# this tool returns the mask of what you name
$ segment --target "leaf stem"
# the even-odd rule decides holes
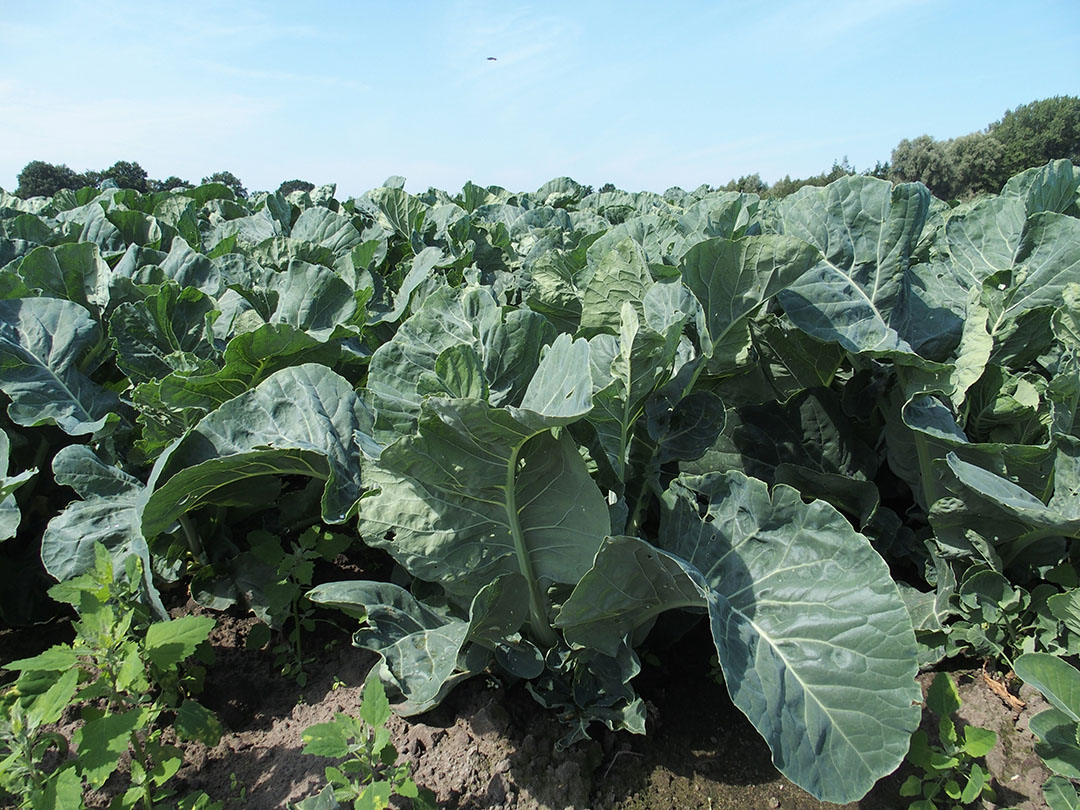
[[[208,565],[209,561],[203,545],[198,535],[190,518],[186,515],[181,515],[178,519],[187,543],[189,549],[199,562],[204,565]]]
[[[546,600],[540,589],[521,525],[516,500],[516,473],[520,447],[514,449],[508,461],[505,488],[505,507],[520,571],[528,583],[530,608],[530,621],[535,637],[548,649],[558,645],[558,637],[547,620]]]

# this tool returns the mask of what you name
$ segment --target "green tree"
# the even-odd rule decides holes
[[[842,177],[856,173],[855,169],[848,160],[847,155],[840,161],[834,161],[830,170],[807,178],[792,179],[790,175],[785,175],[785,177],[769,187],[765,196],[778,199],[785,197],[805,186],[824,186]]]
[[[147,172],[136,162],[118,161],[101,173],[101,180],[111,179],[121,188],[129,188],[141,193],[147,193],[149,189]]]
[[[1069,96],[1056,96],[1048,99],[1034,101],[1006,112],[1001,120],[990,125],[989,134],[1001,143],[1004,152],[1003,161],[1004,176],[1008,177],[1027,168],[1042,165],[1053,159],[1067,158],[1075,164],[1080,164],[1080,98]]]
[[[17,177],[18,186],[14,194],[24,199],[37,196],[49,197],[63,189],[77,189],[86,184],[84,176],[77,173],[64,164],[52,164],[44,161],[37,160],[27,163]]]
[[[248,197],[248,191],[242,184],[239,178],[229,171],[219,171],[207,177],[202,177],[201,184],[212,183],[220,183],[225,185],[231,189],[238,198],[245,199]]]
[[[296,191],[309,192],[315,190],[315,185],[307,181],[297,179],[293,179],[282,183],[277,190],[278,194],[287,195]]]
[[[150,192],[156,192],[169,191],[178,188],[191,188],[191,183],[174,175],[162,180],[149,180],[148,185]]]
[[[1005,169],[1004,148],[1001,142],[986,133],[977,132],[950,140],[946,146],[947,157],[952,165],[954,181],[951,197],[963,198],[982,193],[997,193],[1011,174]]]
[[[899,182],[921,182],[928,187],[934,195],[944,199],[954,198],[957,187],[957,173],[950,156],[946,142],[936,140],[929,135],[925,134],[911,140],[903,139],[893,151],[891,158],[893,180]]]
[[[728,191],[734,191],[757,194],[763,196],[769,189],[769,184],[761,179],[759,172],[751,175],[745,175],[735,180],[731,180],[719,190]]]
[[[616,190],[616,187],[613,183],[607,182],[600,187],[599,192],[602,193],[612,192]]]

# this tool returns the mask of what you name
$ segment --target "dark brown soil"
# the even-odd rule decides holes
[[[440,807],[462,810],[651,810],[661,808],[716,810],[807,810],[839,807],[818,801],[780,776],[772,765],[769,750],[743,715],[731,704],[722,685],[708,677],[709,660],[676,647],[666,659],[681,663],[644,671],[638,688],[650,705],[648,737],[597,730],[596,739],[559,752],[555,744],[564,732],[556,718],[538,705],[521,685],[507,687],[493,677],[477,677],[459,687],[440,708],[418,718],[390,720],[395,742],[402,756],[411,761],[416,782],[435,791]],[[358,713],[362,683],[374,657],[335,636],[322,636],[318,663],[309,668],[310,682],[302,689],[276,673],[268,655],[242,649],[250,620],[223,616],[214,637],[220,662],[211,675],[204,698],[233,730],[212,750],[192,750],[182,774],[186,790],[203,789],[218,800],[228,798],[227,808],[277,808],[317,792],[323,783],[322,770],[330,761],[302,755],[301,732],[309,725],[331,719],[335,712]],[[1044,810],[1039,786],[1048,775],[1035,755],[1026,719],[1045,706],[1038,695],[1024,690],[1027,707],[1017,714],[990,690],[979,669],[953,673],[960,684],[962,721],[996,730],[1000,741],[987,760],[1000,801],[984,806]],[[909,805],[897,792],[905,770],[881,781],[865,799],[843,806],[852,810],[888,810]],[[925,689],[933,676],[920,676]]]
[[[808,810],[839,807],[819,802],[780,776],[771,764],[768,748],[727,697],[724,687],[710,678],[708,655],[693,652],[700,638],[665,652],[666,666],[646,668],[637,685],[649,706],[649,734],[644,737],[598,729],[595,739],[560,752],[555,745],[564,731],[555,717],[536,703],[522,685],[508,686],[493,677],[479,676],[458,687],[440,707],[422,717],[389,721],[396,747],[412,764],[416,782],[435,791],[440,807],[456,810],[653,810],[658,807],[685,810]],[[316,660],[307,667],[308,681],[303,688],[280,674],[269,651],[244,649],[253,618],[214,613],[218,623],[211,638],[217,660],[208,673],[202,702],[217,713],[229,730],[216,747],[185,746],[186,764],[173,782],[180,795],[202,789],[230,810],[280,808],[319,791],[324,783],[323,770],[331,761],[302,754],[301,734],[307,726],[332,719],[335,712],[358,713],[363,682],[375,656],[349,646],[347,632],[324,625],[305,642]],[[1000,800],[982,807],[1045,810],[1039,787],[1048,775],[1035,755],[1026,719],[1046,705],[1038,694],[1025,689],[1020,696],[1028,703],[1021,712],[1009,707],[990,689],[980,669],[955,671],[963,703],[961,721],[996,730],[1000,742],[986,759]],[[864,800],[844,806],[850,810],[889,810],[910,804],[896,792],[906,773],[904,769],[880,782]],[[925,689],[933,676],[919,676]]]

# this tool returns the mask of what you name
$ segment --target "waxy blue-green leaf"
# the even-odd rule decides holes
[[[1060,776],[1051,776],[1042,786],[1043,796],[1050,810],[1080,810],[1080,797],[1075,786],[1067,779]]]
[[[72,436],[99,433],[109,422],[116,421],[119,402],[115,396],[95,383],[82,371],[80,364],[90,361],[103,349],[100,327],[83,307],[70,301],[48,298],[0,300],[0,389],[12,399],[7,415],[18,425],[29,427],[46,424],[55,424]]]
[[[384,187],[367,192],[368,194],[394,232],[407,241],[413,232],[420,231],[429,209],[426,203],[410,195],[400,188]]]
[[[641,247],[629,237],[613,246],[601,259],[583,291],[580,329],[587,334],[599,332],[617,333],[620,328],[623,303],[631,303],[640,320],[644,320],[643,301],[648,290],[654,283],[650,274],[647,261]]]
[[[760,361],[759,367],[780,402],[806,389],[829,387],[844,361],[844,352],[837,344],[818,341],[793,326],[785,319],[768,315],[755,317],[750,323],[753,346]]]
[[[615,536],[606,538],[596,555],[593,565],[578,582],[571,596],[561,607],[555,625],[562,630],[566,641],[572,645],[595,649],[614,657],[623,641],[632,636],[635,630],[651,621],[662,612],[672,609],[707,609],[709,588],[700,572],[683,560],[637,537]]]
[[[124,243],[128,245],[133,244],[154,249],[168,250],[176,230],[170,226],[160,222],[154,217],[135,210],[112,209],[106,213],[107,219],[117,228]]]
[[[509,573],[495,579],[479,591],[471,602],[468,621],[435,612],[403,589],[391,583],[360,581],[326,583],[308,592],[307,597],[317,604],[363,614],[366,625],[354,634],[353,643],[378,653],[382,660],[380,675],[397,699],[393,707],[397,713],[406,716],[424,712],[438,704],[454,685],[482,669],[490,659],[490,649],[512,638],[528,617],[528,588],[520,574]]]
[[[288,367],[314,363],[331,368],[340,356],[340,345],[332,342],[320,342],[307,333],[286,324],[265,324],[252,331],[237,335],[229,341],[222,358],[221,367],[208,373],[190,372],[174,372],[161,379],[156,396],[169,407],[181,409],[197,409],[207,412],[252,388],[274,373]]]
[[[60,581],[68,580],[92,568],[95,561],[95,545],[99,543],[107,550],[117,571],[122,569],[126,558],[134,554],[142,560],[143,590],[156,613],[163,618],[168,616],[150,577],[152,566],[148,544],[140,528],[142,511],[155,481],[153,472],[147,485],[120,469],[104,462],[87,445],[72,445],[62,449],[53,459],[53,473],[57,483],[72,487],[82,499],[74,501],[48,523],[41,542],[41,559],[46,570]]]
[[[1047,709],[1031,718],[1031,729],[1040,739],[1035,750],[1053,771],[1069,778],[1080,779],[1080,739],[1077,735],[1080,730],[1080,671],[1060,657],[1046,653],[1027,653],[1016,658],[1013,664],[1016,673],[1024,682],[1040,691],[1053,708]]]
[[[1003,307],[992,322],[991,333],[997,332],[1000,325],[1006,321],[1014,319],[1025,312],[1043,307],[1056,307],[1061,305],[1063,292],[1068,285],[1080,283],[1080,220],[1066,215],[1053,213],[1040,213],[1031,217],[1026,224],[1016,255],[1016,269],[1004,295]]]
[[[637,538],[608,538],[556,620],[569,642],[607,652],[665,609],[706,609],[729,694],[769,743],[775,764],[785,775],[816,796],[836,803],[856,799],[901,762],[919,718],[914,636],[909,616],[883,561],[834,509],[819,501],[805,505],[794,490],[777,486],[771,498],[764,483],[736,474],[676,478],[666,496],[658,549]]]
[[[646,402],[651,393],[671,375],[682,324],[677,321],[666,335],[643,326],[631,302],[623,302],[618,337],[607,334],[596,335],[590,341],[590,359],[593,381],[593,408],[588,417],[611,465],[620,481],[625,479],[634,425],[644,412]]]
[[[1025,489],[994,472],[963,460],[953,451],[946,455],[944,465],[951,475],[950,490],[961,499],[962,505],[950,502],[930,511],[930,518],[938,539],[963,548],[963,538],[973,539],[973,532],[989,543],[1004,565],[1008,565],[1042,540],[1057,538],[1080,538],[1080,500],[1067,490],[1067,483],[1063,480],[1060,494],[1055,487],[1055,497],[1047,505]],[[1069,459],[1066,451],[1062,453],[1067,463]]]
[[[57,221],[48,221],[38,216],[27,214],[22,214],[15,216],[7,216],[0,218],[0,237],[12,240],[23,240],[38,245],[52,245],[64,240],[64,234]]]
[[[202,229],[202,242],[209,255],[213,256],[215,250],[222,249],[229,253],[234,245],[247,246],[257,245],[282,234],[280,225],[268,212],[264,210],[252,214],[233,218],[222,221],[211,219],[212,226]],[[238,213],[243,212],[247,209],[239,208]]]
[[[920,716],[912,623],[884,561],[836,510],[819,500],[806,505],[794,489],[778,485],[770,496],[765,483],[734,473],[675,479],[665,498],[659,545],[666,551],[696,569],[706,583],[710,623],[729,694],[769,743],[777,769],[820,799],[841,803],[862,797],[875,781],[900,765]]]
[[[78,241],[95,243],[105,255],[122,252],[127,246],[119,230],[107,219],[105,209],[95,201],[87,204],[58,214],[57,219],[63,223],[73,223],[81,229]]]
[[[198,207],[195,202],[187,197],[178,195],[165,197],[155,207],[153,213],[158,220],[172,226],[194,251],[202,251],[202,245],[197,213]]]
[[[33,477],[37,472],[37,468],[30,468],[14,475],[9,475],[10,451],[10,444],[6,433],[0,429],[0,542],[15,536],[22,516],[15,500],[14,493],[17,489]]]
[[[165,259],[160,264],[161,271],[165,277],[174,281],[182,287],[194,287],[214,298],[220,296],[225,288],[225,282],[217,265],[208,257],[191,249],[186,242],[176,239]]]
[[[713,238],[738,239],[747,234],[748,230],[757,229],[756,220],[760,200],[757,195],[738,192],[720,192],[712,194],[691,204],[679,217],[679,229],[687,238],[687,242],[691,245],[703,240]]]
[[[218,354],[211,341],[210,316],[215,310],[215,302],[197,289],[190,287],[182,288],[171,282],[162,285],[159,290],[138,304],[126,303],[116,308],[110,319],[110,332],[116,351],[116,364],[135,382],[157,379],[190,366],[199,359],[214,360]]]
[[[109,291],[110,269],[101,257],[97,246],[90,243],[79,243],[51,248],[41,247],[28,254],[19,265],[19,274],[28,287],[39,291],[46,296],[70,300],[81,305],[90,312],[99,314],[107,307],[110,297]]]
[[[698,327],[704,356],[712,358],[743,319],[763,304],[794,283],[819,262],[820,254],[815,248],[803,241],[788,236],[764,235],[732,240],[716,238],[697,243],[683,255],[680,266],[683,282],[695,296],[701,306]]]
[[[368,320],[372,324],[398,321],[404,316],[409,308],[414,292],[432,277],[433,272],[445,258],[445,254],[438,248],[428,247],[418,253],[412,260],[409,269],[394,295],[393,306],[385,309],[378,309],[372,312]]]
[[[912,254],[928,215],[930,194],[922,184],[902,184],[894,187],[888,182],[861,176],[847,176],[821,188],[805,187],[781,201],[777,210],[779,232],[808,242],[821,251],[823,260],[778,295],[786,313],[797,326],[818,339],[837,342],[850,352],[874,352],[892,356],[915,355],[904,334],[909,323],[926,314],[914,311],[908,285]]]
[[[722,434],[699,459],[682,465],[683,472],[704,474],[711,471],[734,469],[772,484],[783,483],[796,488],[807,498],[819,498],[857,518],[860,526],[865,526],[878,507],[879,495],[873,480],[879,465],[877,453],[864,442],[843,410],[839,398],[826,388],[801,391],[783,404],[768,402],[735,408],[730,411]]]
[[[404,438],[384,449],[376,464],[365,470],[365,485],[380,490],[364,499],[359,530],[368,544],[387,549],[412,575],[435,582],[462,598],[471,599],[486,583],[505,573],[520,572],[529,584],[533,637],[550,647],[553,643],[543,591],[547,583],[574,583],[588,567],[609,526],[607,507],[568,434],[555,439],[549,429],[579,420],[592,406],[587,342],[561,335],[546,354],[518,408],[494,408],[479,400],[426,399],[416,435]]]
[[[937,500],[948,495],[946,470],[936,464],[951,451],[963,460],[1002,475],[1038,497],[1048,496],[1054,460],[1054,449],[1047,445],[1025,445],[971,442],[956,421],[956,417],[939,398],[929,395],[916,395],[895,410],[886,408],[886,445],[889,464],[893,471],[909,484],[918,503],[926,510]]]
[[[277,300],[276,307],[270,319],[272,323],[287,324],[307,333],[319,340],[325,340],[332,336],[338,327],[349,325],[356,318],[358,310],[358,300],[352,289],[331,270],[323,266],[294,260],[284,272],[275,273],[266,278],[261,288],[268,292],[276,293]]]
[[[1014,176],[1007,181],[1001,192],[1001,198],[1016,198],[1024,203],[1027,215],[1048,211],[1064,213],[1076,202],[1080,176],[1070,161],[1063,159],[1049,161],[1046,165],[1029,169]]]
[[[314,207],[303,211],[292,225],[289,234],[291,238],[313,243],[330,249],[335,256],[349,251],[363,241],[363,237],[349,218],[323,207]]]
[[[424,396],[420,390],[422,374],[435,371],[437,361],[442,352],[456,345],[469,345],[483,362],[489,402],[494,405],[518,402],[539,364],[541,350],[555,338],[554,329],[541,315],[523,310],[516,310],[504,315],[488,291],[480,288],[451,289],[446,287],[428,297],[421,308],[403,324],[392,339],[378,348],[371,358],[367,387],[377,420],[378,436],[387,442],[412,431]]]
[[[299,474],[325,481],[321,507],[322,520],[337,524],[349,518],[360,496],[359,453],[353,434],[371,435],[372,415],[346,380],[321,365],[306,364],[277,371],[253,389],[225,403],[200,421],[154,469],[162,483],[149,498],[142,515],[142,529],[149,538],[162,532],[187,511],[215,501],[215,494],[240,481],[263,475]]]
[[[686,236],[680,231],[680,224],[673,210],[657,195],[646,193],[631,196],[639,216],[618,216],[608,221],[620,223],[608,230],[586,249],[586,258],[590,271],[595,272],[599,265],[611,251],[627,238],[631,239],[639,248],[650,267],[658,270],[666,266],[668,271],[678,264],[679,259],[688,246]]]

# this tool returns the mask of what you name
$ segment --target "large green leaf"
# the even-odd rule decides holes
[[[290,234],[292,238],[317,244],[329,248],[336,256],[347,252],[364,241],[362,236],[350,219],[326,208],[316,207],[304,210],[293,224]]]
[[[729,334],[751,313],[782,290],[792,285],[818,262],[820,254],[814,247],[799,239],[786,236],[768,235],[746,237],[738,240],[710,239],[694,245],[683,255],[680,266],[683,281],[700,303],[701,320],[698,326],[704,354],[709,358],[721,351]]]
[[[41,247],[28,254],[19,265],[19,274],[30,288],[41,291],[43,295],[70,300],[81,305],[92,313],[101,313],[109,303],[109,285],[110,269],[102,259],[96,245],[89,243],[79,243],[70,245],[61,245],[53,248]]]
[[[528,617],[528,587],[519,573],[509,573],[495,579],[479,591],[470,604],[468,620],[437,612],[417,600],[407,591],[391,583],[361,581],[325,583],[308,592],[307,596],[315,603],[365,616],[365,626],[354,635],[353,644],[375,651],[382,658],[381,675],[396,699],[395,712],[406,716],[424,712],[438,704],[455,684],[481,670],[490,660],[490,649],[513,637]]]
[[[947,406],[935,396],[917,394],[897,409],[886,409],[887,424],[884,432],[890,468],[909,484],[919,505],[928,510],[935,501],[948,495],[948,472],[939,464],[949,452],[955,452],[959,458],[1001,475],[1040,498],[1049,494],[1055,452],[1052,446],[971,442],[957,423],[956,418]]]
[[[0,429],[0,541],[14,537],[21,519],[20,511],[14,496],[14,492],[36,474],[37,468],[32,468],[14,475],[9,474],[9,466],[10,444],[6,433]]]
[[[117,353],[116,364],[135,382],[156,379],[193,365],[200,359],[215,360],[218,354],[212,344],[210,326],[215,308],[215,301],[193,287],[182,288],[170,281],[142,302],[121,304],[110,317],[110,332]]]
[[[1016,269],[1005,293],[1002,307],[992,322],[991,333],[997,332],[1001,324],[1017,318],[1024,312],[1044,307],[1057,307],[1061,305],[1063,291],[1068,284],[1080,283],[1080,220],[1066,215],[1053,213],[1041,213],[1033,216],[1027,222],[1016,255]]]
[[[265,324],[253,331],[236,335],[226,347],[220,368],[210,373],[188,372],[175,372],[162,379],[158,393],[160,400],[171,407],[185,409],[194,408],[207,412],[252,388],[274,373],[284,368],[309,363],[317,363],[328,367],[333,366],[340,354],[340,346],[335,343],[322,343],[307,333],[286,324]]]
[[[659,542],[668,553],[696,568],[705,583],[710,622],[729,694],[769,743],[775,764],[787,777],[819,798],[840,803],[863,796],[878,778],[893,771],[902,760],[919,719],[920,690],[915,682],[915,641],[910,619],[884,561],[838,512],[820,500],[806,505],[795,490],[778,484],[771,497],[765,483],[733,473],[676,479],[666,495]]]
[[[622,306],[627,303],[632,305],[640,319],[644,320],[643,301],[648,290],[654,283],[650,274],[645,256],[639,245],[631,239],[627,238],[614,246],[603,256],[583,292],[582,297],[580,327],[583,332],[590,334],[600,331],[616,333],[620,330]]]
[[[120,469],[104,462],[86,445],[74,445],[63,448],[53,459],[53,473],[58,484],[73,487],[81,499],[72,502],[47,525],[41,541],[41,558],[46,571],[63,582],[92,568],[95,561],[95,545],[101,543],[112,557],[114,567],[122,571],[125,558],[134,555],[140,558],[144,575],[143,588],[151,604],[164,619],[167,615],[150,577],[152,566],[148,545],[140,527],[142,511],[155,481],[153,473],[147,485]]]
[[[549,627],[544,586],[553,583],[573,584],[588,567],[609,526],[607,508],[572,440],[564,433],[556,440],[549,429],[574,422],[591,408],[591,383],[588,366],[588,343],[563,335],[550,347],[518,408],[495,408],[479,400],[428,399],[424,403],[417,435],[404,438],[383,450],[377,464],[365,471],[365,484],[380,491],[364,500],[360,528],[366,542],[386,549],[415,576],[439,583],[457,597],[469,600],[486,584],[503,573],[520,572],[529,584],[532,631],[536,639],[551,647],[555,641]]]
[[[348,518],[360,496],[359,451],[354,435],[370,444],[371,414],[346,380],[319,364],[306,364],[278,371],[251,390],[228,401],[208,415],[154,466],[161,484],[149,498],[142,516],[142,529],[148,538],[166,530],[179,516],[202,505],[215,502],[215,496],[237,482],[264,475],[302,475],[326,481],[322,499],[322,519],[328,523],[340,523]]]
[[[634,425],[644,412],[649,395],[670,376],[683,323],[677,321],[665,336],[641,324],[631,302],[623,302],[621,315],[622,319],[618,337],[606,334],[595,335],[590,342],[590,360],[593,376],[593,409],[587,419],[593,427],[612,467],[620,481],[625,480]]]
[[[1046,211],[1064,213],[1076,202],[1078,185],[1080,185],[1080,175],[1069,160],[1060,159],[1051,161],[1044,166],[1032,168],[1018,174],[1008,180],[1001,192],[1001,198],[1016,198],[1023,202],[1029,215]]]
[[[1042,786],[1044,798],[1050,810],[1080,810],[1080,797],[1075,786],[1067,779],[1060,776],[1052,776]]]
[[[496,405],[517,403],[538,366],[541,350],[555,338],[554,329],[541,315],[523,310],[503,314],[488,290],[475,288],[453,289],[443,288],[428,297],[420,309],[402,325],[392,339],[378,348],[371,358],[367,387],[376,416],[379,437],[388,442],[411,431],[419,414],[422,400],[431,387],[421,382],[425,374],[434,373],[440,353],[459,345],[470,346],[482,363],[490,403]]]
[[[821,251],[823,260],[778,295],[786,313],[796,325],[817,339],[837,342],[850,352],[870,352],[893,357],[907,357],[918,364],[908,333],[910,327],[918,328],[935,313],[923,311],[926,302],[913,295],[910,273],[912,255],[928,215],[930,194],[922,184],[892,184],[863,176],[846,176],[822,188],[806,187],[784,199],[777,208],[779,232],[807,241]],[[921,334],[919,343],[929,338]]]
[[[1014,671],[1022,680],[1040,691],[1055,708],[1069,717],[1073,723],[1080,724],[1080,672],[1073,666],[1059,657],[1046,653],[1027,653],[1016,658],[1014,662]]]
[[[269,275],[261,289],[276,294],[277,303],[270,321],[289,325],[299,330],[307,332],[319,340],[327,340],[338,327],[351,323],[357,314],[357,300],[352,289],[334,272],[323,266],[299,261],[292,261],[286,271]]]
[[[89,379],[80,366],[103,348],[100,327],[83,307],[70,301],[48,298],[0,300],[0,389],[12,399],[7,412],[14,423],[28,427],[54,423],[72,436],[98,433],[110,422],[117,420],[118,398]]]

